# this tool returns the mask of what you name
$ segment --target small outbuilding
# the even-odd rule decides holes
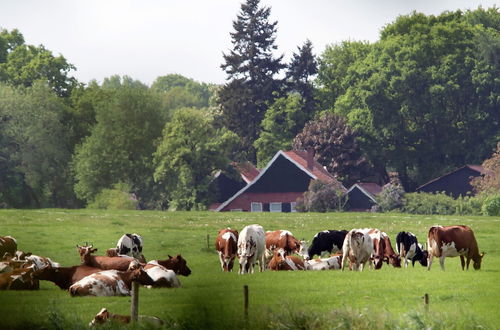
[[[417,192],[426,192],[433,193],[442,192],[457,199],[460,196],[474,195],[474,191],[470,182],[474,178],[484,174],[484,170],[482,166],[478,165],[466,165],[432,180],[416,189]]]
[[[357,183],[352,185],[347,192],[348,198],[346,205],[346,210],[353,211],[370,211],[373,206],[378,204],[376,197],[381,191],[382,187],[375,183]]]

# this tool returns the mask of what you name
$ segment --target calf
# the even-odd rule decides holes
[[[3,259],[5,254],[7,254],[11,256],[14,256],[17,250],[17,243],[16,239],[10,236],[0,236],[0,258],[2,258]]]
[[[342,249],[342,265],[341,269],[344,270],[346,260],[349,260],[350,264],[350,269],[357,271],[362,271],[363,269],[369,261],[373,253],[374,247],[373,242],[369,234],[364,232],[359,229],[354,229],[349,231],[344,241]]]
[[[102,308],[101,310],[93,319],[89,324],[89,327],[92,327],[96,325],[105,323],[110,320],[113,320],[119,323],[126,324],[131,323],[131,316],[125,315],[114,314],[110,312],[106,308]],[[138,315],[138,322],[143,323],[148,323],[148,325],[160,327],[164,325],[164,321],[154,316]]]
[[[176,288],[181,287],[181,284],[175,272],[175,271],[166,268],[162,266],[155,261],[149,261],[144,267],[144,269],[154,283],[152,286],[155,287],[167,287],[172,288],[172,287]]]
[[[129,296],[133,280],[145,285],[153,285],[154,283],[147,273],[140,267],[135,269],[126,271],[110,270],[106,270],[91,274],[81,279],[69,287],[70,296]]]
[[[305,270],[304,262],[301,258],[294,256],[283,256],[279,251],[274,251],[274,254],[268,265],[268,269],[277,271],[281,270]]]
[[[268,231],[265,233],[266,251],[266,258],[271,258],[275,250],[283,251],[283,255],[291,255],[299,252],[301,246],[299,241],[294,237],[292,233],[286,230],[278,230],[274,231]]]
[[[119,239],[117,243],[116,250],[118,255],[127,255],[135,258],[144,263],[147,262],[146,261],[142,253],[143,247],[143,240],[140,235],[133,233],[135,234],[125,234]]]
[[[147,263],[150,264],[157,264],[174,271],[177,275],[189,276],[191,274],[191,270],[190,269],[187,265],[187,261],[179,254],[175,257],[173,257],[169,255],[169,259],[163,260],[154,260]]]
[[[76,245],[78,251],[80,256],[82,265],[86,265],[92,267],[100,268],[102,270],[115,270],[126,271],[129,267],[132,262],[136,261],[136,259],[132,257],[126,256],[117,257],[97,256],[92,254],[97,251],[97,248],[93,249],[93,245],[87,246],[82,246]]]
[[[21,268],[19,269],[15,269],[9,272],[1,273],[0,276],[0,290],[39,290],[39,281],[33,277],[33,268]]]
[[[384,242],[384,259],[388,264],[390,263],[393,267],[397,268],[401,268],[401,257],[393,250],[391,242],[389,237],[385,232],[381,232],[381,238]]]
[[[434,226],[429,229],[427,242],[428,246],[428,270],[430,270],[432,263],[433,256],[439,257],[440,261],[441,269],[444,270],[444,265],[445,257],[453,257],[460,256],[462,269],[465,270],[465,263],[468,271],[471,258],[473,261],[473,266],[476,271],[480,269],[482,260],[484,253],[479,253],[478,245],[473,232],[468,226],[459,225],[457,226]]]
[[[218,252],[221,265],[222,271],[231,271],[233,267],[235,258],[237,254],[238,231],[227,228],[219,231],[215,244],[215,247]]]
[[[37,279],[50,281],[61,288],[61,289],[66,290],[73,284],[85,277],[94,273],[102,271],[102,269],[97,268],[84,265],[78,266],[53,268],[49,266],[38,270],[34,272],[33,276]]]
[[[238,238],[238,248],[237,253],[239,260],[239,274],[253,273],[255,265],[258,261],[261,273],[265,268],[265,234],[262,226],[254,224],[244,227]]]
[[[329,254],[338,252],[342,249],[343,243],[346,236],[347,232],[346,230],[326,230],[316,234],[313,238],[311,245],[307,251],[306,259],[312,259],[316,255],[320,256],[325,253]]]
[[[342,254],[337,254],[335,255],[327,258],[323,258],[308,260],[304,262],[304,263],[306,270],[324,270],[337,269],[341,269],[342,265]]]
[[[421,249],[418,242],[417,238],[414,234],[410,232],[406,232],[402,231],[397,234],[396,239],[396,247],[400,255],[400,256],[404,258],[404,263],[405,269],[408,265],[410,259],[411,260],[413,268],[416,261],[417,261],[423,266],[427,266],[428,252]]]

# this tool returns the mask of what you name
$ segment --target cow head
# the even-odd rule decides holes
[[[166,268],[169,269],[173,270],[176,274],[185,276],[189,276],[191,273],[191,271],[187,265],[187,262],[179,253],[176,257],[168,256],[169,258],[166,262],[167,264]]]
[[[89,323],[89,328],[98,324],[102,324],[106,322],[107,321],[109,317],[109,313],[107,309],[106,308],[102,308],[100,312],[97,314],[96,315],[93,320]]]
[[[83,264],[86,264],[90,262],[90,260],[91,254],[97,251],[97,248],[93,249],[93,244],[89,245],[91,246],[86,245],[84,246],[80,246],[77,244],[76,246],[80,256],[82,265]]]
[[[483,252],[480,254],[475,258],[473,258],[473,266],[475,270],[479,270],[480,269],[483,256],[487,253]]]
[[[422,253],[422,258],[418,260],[421,265],[425,267],[427,267],[428,263],[428,256],[429,254],[427,250],[423,250]]]

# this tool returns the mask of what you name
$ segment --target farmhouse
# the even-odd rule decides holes
[[[275,212],[294,212],[296,199],[302,196],[307,189],[311,180],[319,179],[326,182],[332,182],[337,180],[315,160],[313,151],[302,151],[294,150],[292,151],[278,151],[267,165],[253,181],[238,191],[214,210],[219,211],[243,211],[260,212],[264,211]]]
[[[442,192],[457,199],[460,195],[465,196],[469,194],[474,194],[473,189],[470,183],[471,179],[484,174],[484,169],[478,165],[466,165],[432,180],[416,189],[417,192],[429,192],[433,193],[438,192]]]
[[[374,205],[378,204],[375,198],[375,196],[381,192],[382,188],[381,186],[375,183],[357,183],[352,185],[347,192],[348,198],[346,205],[346,209],[350,211],[369,211]]]

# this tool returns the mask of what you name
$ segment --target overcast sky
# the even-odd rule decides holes
[[[78,69],[72,74],[80,81],[85,83],[93,79],[102,82],[103,78],[116,74],[128,75],[149,85],[159,76],[177,73],[201,82],[224,83],[226,75],[220,68],[223,52],[227,52],[231,47],[232,24],[240,10],[241,0],[0,0],[0,28],[11,30],[16,27],[24,36],[27,43],[37,45],[42,44],[56,55],[61,54]],[[361,40],[376,41],[381,28],[401,15],[415,11],[436,15],[446,10],[475,9],[480,5],[486,8],[492,7],[496,1],[486,0],[365,0],[361,1],[313,0],[262,0],[261,4],[271,7],[271,21],[278,21],[277,43],[279,54],[284,54],[287,60],[307,38],[311,40],[316,54],[322,53],[326,46],[345,40]]]

